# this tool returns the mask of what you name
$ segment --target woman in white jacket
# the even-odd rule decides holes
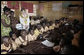
[[[30,21],[27,11],[25,9],[21,9],[21,13],[19,17],[20,18],[20,22],[23,26],[23,29],[27,30],[28,32]]]

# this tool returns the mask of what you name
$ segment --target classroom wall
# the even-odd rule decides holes
[[[43,5],[43,9],[40,11],[38,12],[42,12],[39,14],[45,17],[47,17],[48,20],[53,20],[58,19],[62,17],[62,10],[58,11],[53,11],[52,8],[52,3],[63,3],[60,1],[61,2],[57,1],[58,2],[51,2],[39,3]]]
[[[41,5],[43,5],[43,9],[42,10],[39,10],[40,13],[39,13],[41,16],[47,17],[48,20],[55,20],[55,19],[60,19],[61,17],[67,17],[70,18],[70,20],[77,19],[82,23],[83,22],[83,14],[78,13],[74,14],[72,17],[69,17],[70,15],[69,14],[65,14],[63,12],[64,11],[64,8],[62,7],[62,10],[59,11],[54,11],[52,10],[52,5],[53,3],[64,3],[65,1],[51,1],[51,2],[40,3]],[[82,1],[70,1],[72,5],[72,4],[75,5],[75,4],[78,4],[78,5],[83,5],[83,2]],[[83,11],[83,9],[79,9],[78,12],[82,12]],[[63,6],[63,5],[62,6]],[[67,8],[66,8],[67,9]]]
[[[19,16],[21,8],[21,1],[19,1],[19,9],[15,9],[15,15],[19,21]],[[25,1],[23,2],[30,3],[31,3],[35,5],[38,5],[38,1]],[[38,13],[38,9],[36,9],[36,15]],[[34,14],[34,11],[33,12]],[[31,14],[30,13],[30,15],[31,15]]]
[[[83,23],[83,6],[82,8],[78,8],[77,11],[78,11],[75,15],[74,13],[74,17],[73,15],[71,19],[74,20],[72,19],[77,19],[81,22],[79,23]],[[83,1],[71,1],[74,6],[74,4],[83,5]],[[79,13],[78,14],[78,12],[79,12]]]
[[[36,10],[36,15],[44,16],[45,17],[49,20],[53,20],[52,21],[56,19],[60,19],[62,17],[66,17],[70,18],[70,20],[77,19],[82,23],[83,23],[83,7],[82,9],[78,9],[78,11],[82,13],[82,14],[78,13],[74,14],[72,17],[68,17],[71,15],[67,13],[65,13],[67,14],[63,13],[64,9],[69,9],[67,8],[63,8],[62,6],[64,5],[61,6],[62,8],[62,10],[58,11],[53,11],[52,9],[52,5],[55,3],[62,3],[62,4],[67,1],[53,1],[47,2],[39,3],[39,1],[26,1],[24,2],[31,3],[32,3],[38,6],[38,8]],[[21,9],[20,5],[21,6],[20,2],[22,1],[19,1],[19,9],[16,9],[15,11],[15,15],[19,21],[19,12],[20,14],[19,10]],[[74,6],[74,4],[83,5],[83,1],[70,1],[72,5],[73,4]],[[68,0],[68,2],[69,2],[69,1]],[[2,2],[1,3],[2,5]]]
[[[3,12],[3,7],[5,6],[9,6],[7,7],[11,8],[11,11],[12,9],[15,13],[15,15],[19,21],[19,15],[21,8],[21,1],[1,1],[1,15]],[[22,1],[29,4],[31,4],[29,3],[34,4],[34,7],[33,8],[35,8],[35,5],[38,5],[39,2],[37,1]],[[38,11],[38,9],[34,9],[33,9],[33,13],[29,13],[29,15],[34,15],[35,17]],[[30,9],[29,7],[27,10]],[[30,7],[30,5],[27,6]],[[16,6],[17,8],[18,9],[15,8]],[[24,7],[26,7],[25,5]],[[18,3],[17,4],[17,2],[18,2]],[[18,7],[18,5],[19,5],[19,6]]]

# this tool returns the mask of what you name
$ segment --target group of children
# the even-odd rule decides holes
[[[14,33],[13,35],[12,33],[12,37],[5,36],[3,37],[2,38],[1,50],[2,50],[1,54],[8,54],[6,53],[13,51],[11,50],[15,51],[17,48],[18,50],[21,45],[24,46],[28,45],[31,41],[34,41],[40,39],[46,39],[46,37],[49,38],[47,36],[52,30],[59,29],[59,27],[61,27],[62,27],[62,25],[68,26],[66,25],[72,25],[72,23],[67,19],[69,18],[64,18],[64,17],[58,20],[53,21],[55,22],[50,21],[46,21],[45,19],[40,22],[40,23],[32,25],[31,26],[29,30],[30,31],[22,30],[21,29],[20,36],[16,37],[18,36]],[[64,35],[66,31],[63,29],[63,27],[62,29],[60,28],[60,33],[61,34],[63,34]],[[74,29],[72,29],[72,33],[74,33],[74,30],[73,32]],[[67,31],[69,30],[67,29],[66,29]],[[64,31],[61,31],[62,30],[64,30]],[[69,22],[70,22],[70,23],[69,24]],[[55,48],[54,47],[54,49],[55,49]],[[64,29],[65,27],[66,28],[65,26]]]
[[[47,22],[39,24],[31,25],[31,27],[28,32],[24,30],[21,30],[20,36],[18,38],[16,34],[17,33],[12,34],[12,38],[7,36],[1,37],[3,38],[1,39],[5,41],[2,41],[3,43],[1,46],[2,50],[4,45],[6,51],[6,47],[7,49],[10,45],[10,43],[5,43],[9,45],[7,47],[6,45],[5,47],[4,42],[9,42],[10,41],[11,42],[11,46],[13,50],[15,50],[21,45],[27,45],[28,43],[28,42],[36,40],[39,35],[45,33],[43,32],[48,32],[46,31],[51,30],[55,28],[55,23],[52,22],[46,23]],[[10,40],[7,40],[8,38]],[[3,39],[7,39],[5,40]],[[9,50],[9,49],[8,48],[8,50]]]

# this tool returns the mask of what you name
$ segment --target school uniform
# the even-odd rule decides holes
[[[33,21],[32,19],[30,23],[32,24],[30,25],[32,25],[36,24],[35,23],[34,19]]]
[[[17,49],[18,46],[17,45],[12,39],[11,42],[12,45],[8,44],[10,45],[7,47],[3,44],[1,45],[1,49],[4,50],[6,50],[0,53],[5,54],[6,54],[11,51],[13,50],[13,51]]]
[[[36,39],[35,35],[31,35],[30,32],[27,37],[28,37],[28,41],[32,41],[36,40]]]
[[[52,28],[55,28],[55,24],[51,25],[54,27]]]
[[[55,28],[53,26],[49,26],[49,30],[51,30]]]
[[[36,39],[40,33],[41,35],[41,33],[37,28],[34,32],[35,34]]]
[[[54,28],[59,28],[59,24],[58,24],[54,26],[56,27]]]
[[[40,20],[36,20],[35,22],[36,24],[40,23]]]
[[[0,53],[2,54],[7,54],[7,52],[5,51],[3,52]]]
[[[46,33],[49,29],[46,25],[45,27],[45,31]]]
[[[43,33],[45,31],[43,27],[42,27],[40,31],[41,32]]]
[[[16,43],[18,47],[22,44],[19,38],[19,37],[15,39],[15,43]]]
[[[15,42],[15,41],[12,40],[12,49],[15,50],[16,50],[18,46]]]
[[[52,29],[56,28],[55,27],[54,23],[52,26]]]
[[[19,46],[18,47],[21,45],[27,45],[28,36],[27,38],[27,35],[24,41],[20,35],[19,37],[15,39],[15,43]]]
[[[7,54],[9,51],[10,53],[11,47],[10,43],[8,47],[7,47],[3,44],[1,44],[1,50],[7,50],[3,52],[0,53],[3,54]]]

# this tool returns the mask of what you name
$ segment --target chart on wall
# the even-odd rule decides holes
[[[53,3],[52,6],[52,10],[54,11],[58,11],[62,10],[62,3]]]
[[[70,1],[66,1],[64,2],[63,2],[62,6],[63,8],[67,8],[71,3]]]

